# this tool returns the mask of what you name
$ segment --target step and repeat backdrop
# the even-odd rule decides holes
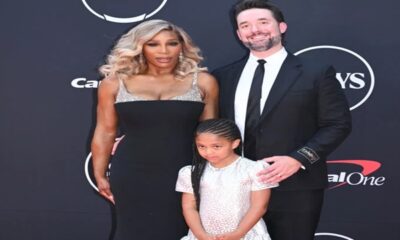
[[[90,140],[93,133],[95,117],[96,93],[101,78],[97,71],[117,38],[134,26],[149,19],[166,19],[184,28],[201,48],[205,59],[203,65],[212,70],[241,57],[246,52],[236,38],[228,14],[233,1],[225,0],[129,0],[9,1],[0,2],[0,84],[0,240],[108,240],[113,226],[111,205],[98,195],[91,180]],[[400,34],[398,30],[400,2],[393,0],[347,0],[301,0],[275,0],[284,12],[289,27],[286,38],[286,48],[293,53],[333,64],[338,71],[336,77],[345,91],[351,106],[354,127],[351,135],[329,158],[329,186],[321,219],[315,240],[400,240],[400,159],[398,151],[400,147],[400,80]]]

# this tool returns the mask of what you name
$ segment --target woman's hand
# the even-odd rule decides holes
[[[92,154],[93,173],[96,180],[99,193],[114,204],[114,200],[106,173],[108,168],[110,155],[111,154],[117,130],[118,122],[117,114],[114,105],[115,101],[115,97],[118,91],[119,85],[119,81],[114,77],[112,78],[107,78],[102,80],[102,83],[99,87],[98,91],[97,122],[91,146]]]
[[[111,202],[115,205],[115,203],[113,195],[111,191],[110,184],[108,178],[104,177],[103,178],[97,179],[96,179],[98,190],[100,194],[101,195]]]

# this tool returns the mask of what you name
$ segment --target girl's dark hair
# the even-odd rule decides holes
[[[242,142],[241,139],[241,135],[240,131],[237,126],[233,121],[226,119],[211,119],[200,122],[195,132],[195,138],[202,133],[209,133],[217,135],[231,141],[238,139]],[[191,172],[191,176],[193,191],[195,196],[197,208],[199,209],[200,201],[200,181],[206,165],[207,160],[202,157],[198,151],[195,142],[193,146],[194,150],[193,161]],[[240,143],[238,147],[233,150],[239,157],[242,153],[242,144]]]

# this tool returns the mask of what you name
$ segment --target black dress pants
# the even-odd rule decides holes
[[[310,240],[314,239],[314,235],[319,221],[323,200],[324,190],[319,189],[317,190],[291,191],[279,191],[275,190],[272,192],[270,201],[267,212],[264,218],[266,222],[268,230],[272,240]]]

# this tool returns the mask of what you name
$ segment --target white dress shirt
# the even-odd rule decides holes
[[[238,126],[240,130],[242,135],[242,139],[244,139],[245,124],[247,107],[248,98],[254,74],[257,67],[259,58],[258,58],[250,53],[250,55],[245,66],[243,70],[236,89],[234,105],[235,111],[235,121]],[[260,104],[260,113],[262,113],[264,109],[267,98],[282,65],[288,54],[284,47],[277,52],[270,56],[263,59],[267,62],[264,65],[265,70],[264,74]]]

